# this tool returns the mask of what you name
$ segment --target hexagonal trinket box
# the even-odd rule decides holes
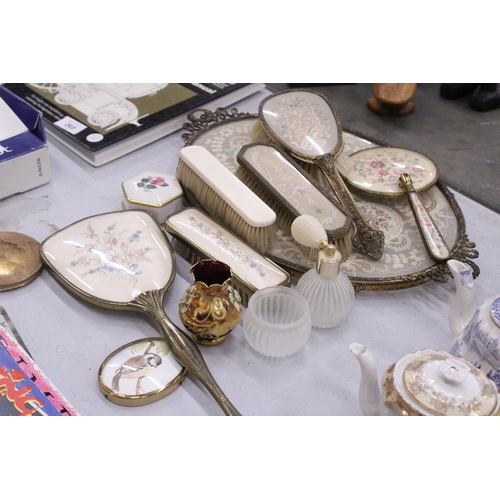
[[[163,223],[166,217],[174,212],[183,208],[182,188],[174,175],[145,171],[123,182],[122,187],[125,198],[121,204],[124,210],[137,209],[147,210],[156,218],[159,223]]]

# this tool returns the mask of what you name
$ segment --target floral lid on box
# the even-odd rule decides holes
[[[182,196],[182,188],[174,175],[164,174],[155,172],[145,171],[123,182],[122,187],[127,202],[148,207],[161,207]]]

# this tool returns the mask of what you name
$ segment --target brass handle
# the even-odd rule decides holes
[[[214,398],[227,416],[240,416],[240,414],[224,394],[213,377],[202,355],[194,341],[183,332],[164,314],[160,322],[164,336],[173,353],[180,363],[188,369],[206,388]]]

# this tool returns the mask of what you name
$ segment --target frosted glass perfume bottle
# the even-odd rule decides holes
[[[326,232],[320,222],[312,216],[303,215],[294,220],[292,227],[292,235],[297,242],[308,247],[320,249],[316,267],[308,270],[299,280],[295,289],[308,300],[310,308],[313,326],[321,328],[331,328],[339,325],[345,321],[353,309],[355,300],[355,293],[354,288],[348,277],[339,269],[342,256],[333,244],[328,243]]]

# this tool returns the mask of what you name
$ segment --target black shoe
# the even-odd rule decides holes
[[[497,84],[481,84],[480,87],[475,90],[470,99],[469,104],[470,108],[476,111],[488,111],[500,108],[500,91],[497,87]]]
[[[468,96],[473,94],[473,93],[477,88],[480,84],[476,83],[442,83],[440,87],[440,93],[441,97],[448,99],[454,99]]]

